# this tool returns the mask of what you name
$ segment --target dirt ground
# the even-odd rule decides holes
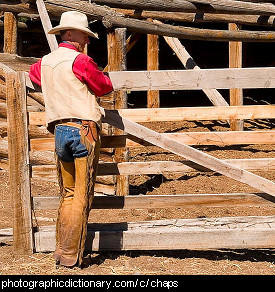
[[[138,251],[116,252],[103,252],[87,254],[85,260],[86,264],[84,268],[75,268],[71,269],[61,268],[56,268],[55,263],[52,257],[53,253],[37,253],[19,258],[14,256],[12,243],[0,243],[0,275],[137,275],[275,275],[275,249],[247,250],[229,250],[195,251],[188,250],[176,251]],[[194,173],[185,174],[173,173],[166,173],[159,175],[138,175],[130,177],[130,194],[158,195],[208,193],[219,193],[256,192],[250,187],[215,173]],[[193,208],[111,210],[91,210],[89,222],[122,222],[180,218],[247,216],[275,216],[275,205],[259,207],[254,206],[219,208],[201,206]],[[246,146],[230,146],[220,147],[200,146],[196,148],[216,157],[225,159],[234,158],[275,158],[274,145],[250,145]],[[208,122],[191,122],[157,123],[147,124],[147,126],[159,132],[204,131],[214,130],[223,131],[228,130],[227,123],[210,121]],[[7,171],[0,169],[0,229],[12,227],[11,208],[11,195],[8,188],[9,182],[9,175]],[[131,150],[130,155],[130,161],[170,160],[183,160],[176,156],[156,147],[142,148]],[[32,195],[57,195],[58,187],[56,183],[38,179],[32,179]],[[34,218],[40,225],[55,224],[56,212],[52,211],[36,211]],[[265,130],[274,129],[274,124],[270,121],[246,121],[244,130]],[[262,171],[256,173],[275,182],[275,171],[266,172]]]

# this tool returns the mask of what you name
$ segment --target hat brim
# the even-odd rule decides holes
[[[74,27],[58,25],[58,26],[55,27],[48,31],[48,34],[60,34],[60,31],[65,30],[71,29],[78,30],[79,30],[86,33],[90,36],[98,39],[98,35],[87,28],[82,26],[74,26]]]

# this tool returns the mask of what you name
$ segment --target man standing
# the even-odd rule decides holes
[[[54,254],[57,264],[68,267],[81,266],[87,229],[87,223],[93,197],[96,174],[100,148],[100,142],[99,131],[101,127],[101,115],[96,96],[101,96],[110,93],[113,89],[112,84],[108,76],[99,70],[95,62],[88,56],[83,53],[86,44],[90,43],[89,36],[97,38],[96,34],[89,29],[87,15],[74,11],[70,11],[62,14],[59,25],[49,31],[50,34],[60,34],[62,40],[57,50],[45,56],[36,63],[32,65],[29,73],[31,80],[41,86],[45,103],[46,121],[48,130],[55,134],[55,149],[57,160],[57,166],[61,195],[61,200],[59,208],[56,229],[56,249]]]

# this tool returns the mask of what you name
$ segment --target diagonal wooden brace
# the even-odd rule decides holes
[[[118,112],[101,108],[101,112],[103,116],[103,121],[111,125],[120,129],[129,134],[144,140],[154,145],[162,148],[192,161],[200,165],[238,181],[246,184],[256,189],[271,195],[275,197],[275,183],[271,181],[245,170],[239,168],[228,163],[203,152],[186,145],[180,143],[160,133],[154,131],[136,123],[124,118],[118,114]]]

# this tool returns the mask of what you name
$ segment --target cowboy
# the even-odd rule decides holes
[[[89,36],[97,38],[97,34],[89,29],[87,16],[79,12],[71,11],[62,14],[59,25],[50,30],[48,34],[60,34],[61,40],[58,49],[45,56],[36,63],[31,66],[29,75],[32,81],[41,86],[45,103],[47,129],[55,135],[55,151],[57,159],[57,167],[61,194],[61,198],[56,227],[56,249],[54,255],[57,264],[67,267],[82,266],[84,246],[87,230],[87,223],[93,197],[95,180],[100,148],[100,138],[99,133],[101,126],[101,113],[96,98],[109,93],[113,90],[112,84],[108,76],[99,70],[96,63],[88,56],[83,53],[86,44],[90,43]]]

